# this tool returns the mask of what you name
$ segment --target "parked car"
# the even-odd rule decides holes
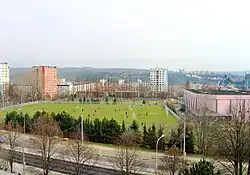
[[[5,138],[0,137],[0,143],[4,143],[5,142]]]

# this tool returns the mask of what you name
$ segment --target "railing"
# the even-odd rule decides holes
[[[164,107],[165,105],[165,109],[166,113],[169,112],[178,120],[180,120],[180,117],[173,111],[165,104]]]

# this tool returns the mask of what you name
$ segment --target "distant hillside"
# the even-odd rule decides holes
[[[143,80],[144,81],[148,81],[149,79],[149,70],[145,69],[136,69],[114,68],[93,68],[89,67],[77,68],[65,67],[67,68],[58,68],[58,77],[61,78],[65,78],[72,81],[82,79],[98,79],[108,77],[112,77],[116,79],[122,78],[124,79],[128,79],[128,76],[130,81],[137,81],[138,78]],[[30,79],[30,76],[31,68],[11,68],[10,72],[11,74],[11,81],[14,83],[18,83],[18,84],[22,83],[29,84],[25,82]],[[170,70],[169,75],[169,84],[172,85],[183,85],[187,82],[186,77],[184,74],[176,72],[171,72]]]
[[[149,76],[149,70],[143,69],[123,69],[121,68],[105,69],[85,67],[81,68],[74,68],[69,67],[65,68],[58,68],[58,77],[61,78],[65,78],[68,80],[72,80],[83,79],[87,78],[88,79],[92,79],[108,77],[126,78],[127,76],[132,81],[136,80],[139,78],[145,80],[147,80]],[[22,78],[24,73],[25,75],[32,70],[31,69],[31,68],[11,68],[10,70],[11,80],[13,81],[17,81],[21,76]]]

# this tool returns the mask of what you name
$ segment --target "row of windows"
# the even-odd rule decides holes
[[[151,80],[151,82],[165,82],[165,80],[163,79],[159,79],[161,80]]]

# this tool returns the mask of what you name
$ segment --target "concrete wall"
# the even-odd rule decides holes
[[[202,94],[196,93],[186,90],[184,90],[184,102],[187,108],[187,109],[198,110],[204,108],[205,106],[212,111],[216,112],[221,115],[227,115],[230,113],[231,109],[235,108],[237,105],[245,103],[245,106],[247,109],[250,108],[250,95],[220,95]]]

